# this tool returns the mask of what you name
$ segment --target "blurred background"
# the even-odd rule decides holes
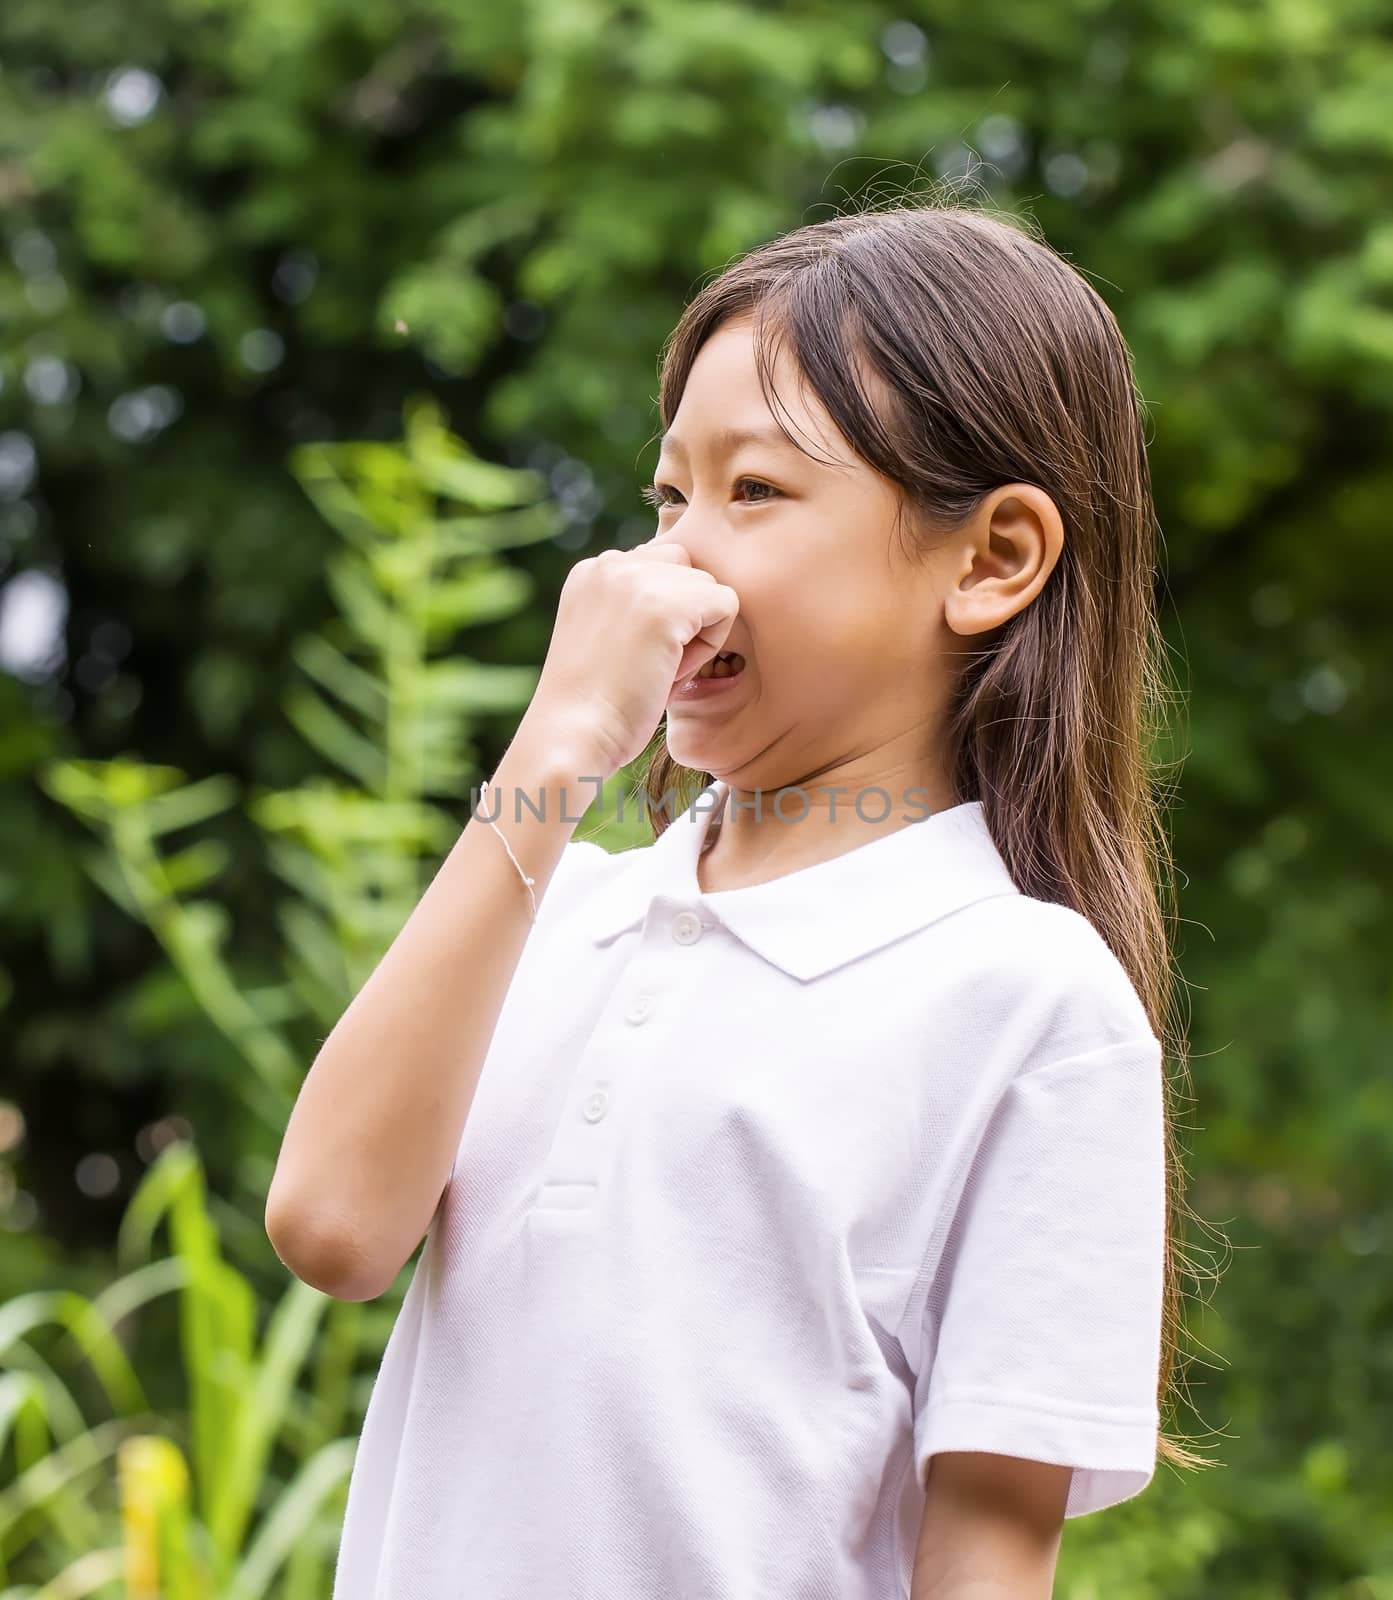
[[[1216,1463],[1197,1474],[1162,1467],[1142,1498],[1067,1527],[1056,1593],[1071,1600],[1393,1597],[1390,868],[1393,302],[1393,16],[1353,0],[732,3],[586,0],[7,0],[0,12],[0,1331],[0,1595],[327,1596],[351,1457],[371,1381],[410,1270],[380,1302],[338,1304],[293,1280],[265,1241],[262,1204],[291,1102],[314,1052],[422,892],[531,696],[566,571],[578,557],[650,537],[657,350],[703,275],[779,231],[943,178],[1032,217],[1109,300],[1136,355],[1164,542],[1159,597],[1179,690],[1173,835],[1182,886],[1179,956],[1192,1023],[1186,1405],[1164,1420]],[[646,835],[595,810],[577,834],[618,846]]]

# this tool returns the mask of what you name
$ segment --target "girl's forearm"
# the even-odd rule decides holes
[[[337,1298],[366,1300],[386,1291],[429,1227],[450,1173],[489,1045],[531,926],[532,900],[499,835],[505,836],[540,903],[579,818],[596,794],[585,755],[525,720],[492,777],[494,782],[398,935],[321,1046],[303,1082],[284,1135],[266,1207],[265,1226],[278,1255],[297,1276]]]

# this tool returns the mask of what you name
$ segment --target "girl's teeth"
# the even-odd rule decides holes
[[[703,666],[695,676],[699,680],[715,677],[723,678],[733,675],[743,667],[743,659],[733,654],[729,661],[721,657],[714,658]]]

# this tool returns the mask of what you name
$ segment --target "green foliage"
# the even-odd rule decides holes
[[[244,1186],[224,1209],[257,1218],[313,1038],[334,1025],[410,912],[461,824],[432,798],[466,792],[475,767],[470,731],[479,714],[525,707],[537,674],[438,653],[462,633],[526,605],[530,587],[500,563],[500,552],[547,535],[555,521],[534,477],[483,462],[445,428],[434,405],[410,406],[402,443],[303,447],[293,469],[344,540],[326,577],[343,610],[295,651],[306,677],[286,692],[286,712],[321,758],[321,774],[297,787],[242,796],[228,777],[197,778],[131,758],[54,761],[41,776],[49,793],[101,836],[83,864],[125,913],[146,923],[176,973],[243,1067],[224,1081],[230,1110],[249,1109],[257,1132],[241,1148]],[[182,1287],[180,1351],[189,1392],[187,1462],[175,1442],[103,1424],[81,1429],[78,1405],[30,1347],[17,1356],[51,1381],[0,1385],[0,1458],[12,1427],[17,1481],[0,1503],[0,1555],[7,1561],[41,1548],[45,1564],[72,1560],[71,1582],[107,1582],[125,1571],[130,1593],[253,1600],[278,1576],[285,1599],[321,1593],[343,1506],[330,1492],[345,1483],[355,1438],[339,1437],[352,1369],[362,1354],[369,1379],[382,1349],[357,1350],[355,1303],[331,1301],[293,1279],[256,1346],[258,1294],[251,1280],[222,1260],[192,1147],[180,1142],[158,1157],[129,1206],[119,1239],[122,1263],[145,1251],[159,1219],[169,1215],[175,1259],[121,1278],[92,1303],[69,1291],[23,1295],[0,1307],[0,1345],[54,1319],[79,1336],[117,1416],[153,1421],[134,1369],[109,1326],[168,1288]],[[256,986],[239,968],[231,914],[218,897],[230,859],[216,839],[170,842],[239,804],[262,831],[269,861],[282,881],[280,983]],[[315,1409],[301,1427],[298,1467],[254,1532],[274,1446],[292,1404]],[[296,1389],[311,1349],[316,1351],[314,1387],[307,1397]],[[100,1476],[117,1457],[118,1495]],[[334,1329],[319,1327],[328,1303]]]
[[[2,1595],[110,1594],[165,1600],[257,1600],[271,1593],[299,1600],[326,1594],[354,1449],[348,1381],[364,1326],[362,1304],[334,1300],[292,1278],[257,1333],[257,1289],[222,1257],[193,1147],[173,1142],[151,1165],[126,1212],[118,1243],[118,1277],[94,1299],[69,1291],[42,1291],[12,1299],[0,1311],[0,1453],[13,1441],[15,1471],[0,1491],[0,1582],[42,1568],[46,1587],[13,1582]],[[170,1294],[177,1295],[179,1349],[188,1396],[186,1425],[153,1414],[123,1340]],[[64,1372],[80,1360],[99,1384],[102,1421],[89,1421],[93,1406]],[[278,1449],[288,1464],[286,1480],[267,1507],[264,1484]],[[171,1253],[153,1260],[151,1245],[161,1222],[168,1226]],[[45,1330],[61,1329],[65,1337],[45,1351]]]
[[[85,869],[127,914],[145,923],[197,1004],[242,1065],[225,1086],[253,1117],[256,1131],[239,1153],[252,1190],[238,1198],[258,1214],[306,1062],[375,967],[460,830],[459,820],[438,801],[464,796],[479,772],[472,730],[484,714],[521,715],[537,682],[536,670],[481,663],[446,647],[472,630],[523,609],[532,593],[527,578],[501,563],[500,553],[549,535],[556,520],[535,476],[484,462],[445,428],[432,403],[409,406],[403,442],[303,446],[292,458],[297,477],[343,539],[325,578],[342,611],[296,645],[301,675],[285,690],[284,712],[318,756],[319,772],[284,790],[258,787],[246,798],[228,776],[196,778],[123,755],[103,761],[70,758],[52,762],[39,776],[49,794],[100,834],[101,847],[83,852]],[[267,861],[286,889],[276,908],[282,937],[274,983],[260,983],[239,965],[232,911],[218,896],[230,870],[230,852],[217,839],[171,840],[236,806],[260,829]]]

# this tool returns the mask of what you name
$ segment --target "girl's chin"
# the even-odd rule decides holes
[[[665,737],[665,748],[670,758],[679,765],[695,770],[712,771],[710,763],[718,759],[723,743],[721,730],[708,726],[684,726],[680,717],[668,720]]]

